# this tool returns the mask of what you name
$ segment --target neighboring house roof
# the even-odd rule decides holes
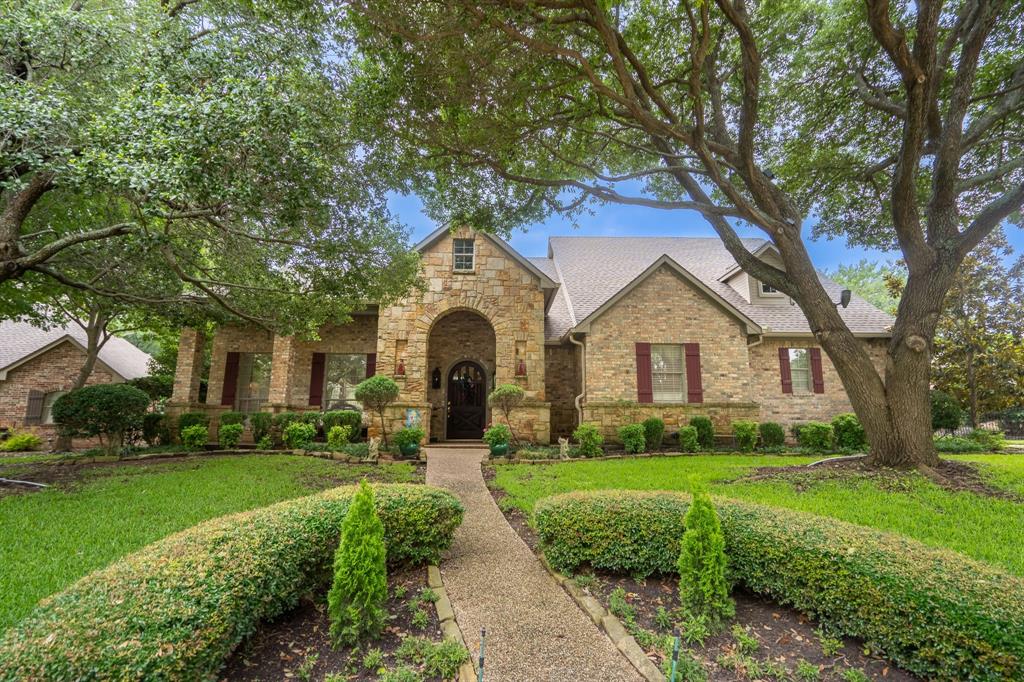
[[[569,331],[592,316],[618,296],[622,290],[635,283],[661,259],[668,259],[660,263],[687,274],[735,315],[753,322],[765,335],[810,334],[809,326],[799,306],[750,303],[720,278],[736,269],[736,262],[719,238],[655,237],[550,237],[547,261],[552,260],[562,290],[549,310],[545,327],[547,341],[559,340]],[[849,307],[838,311],[854,334],[864,336],[887,336],[894,319],[855,294]],[[837,301],[843,287],[819,274],[827,292]],[[768,241],[761,239],[743,239],[744,245],[753,252],[763,252]]]
[[[73,323],[67,326],[44,329],[23,321],[3,320],[0,324],[0,380],[5,379],[9,371],[63,343],[70,342],[84,351],[87,343],[85,331]],[[125,381],[147,375],[151,356],[120,337],[111,337],[98,353],[98,361]]]

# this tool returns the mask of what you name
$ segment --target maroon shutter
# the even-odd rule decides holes
[[[309,406],[321,406],[323,395],[325,368],[326,356],[324,353],[313,353],[312,358],[311,373],[309,391]]]
[[[45,393],[37,390],[29,390],[25,422],[26,425],[40,424],[42,421]]]
[[[635,343],[636,353],[637,380],[638,400],[639,403],[653,403],[653,388],[650,343],[640,342]]]
[[[779,347],[779,352],[780,374],[781,378],[782,392],[789,394],[793,393],[793,389],[789,356],[789,349],[784,347]]]
[[[684,344],[686,381],[687,385],[687,398],[689,403],[703,403],[703,395],[700,356],[700,349],[698,343]]]
[[[239,370],[240,352],[229,352],[226,357],[225,368],[224,381],[222,390],[221,405],[234,406],[236,396]]]
[[[821,352],[820,348],[809,348],[813,388],[814,393],[819,394],[824,393],[824,385]]]
[[[371,353],[366,355],[366,378],[373,377],[376,373],[376,353]]]

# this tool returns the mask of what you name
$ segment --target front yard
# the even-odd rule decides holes
[[[516,464],[496,465],[493,485],[508,496],[500,502],[506,508],[515,507],[529,516],[537,500],[557,493],[579,490],[621,489],[691,491],[698,484],[716,495],[813,513],[904,535],[932,546],[948,548],[1024,576],[1024,503],[1010,496],[1024,496],[1024,457],[1009,455],[966,455],[946,458],[977,465],[982,479],[1005,498],[977,492],[947,490],[916,472],[888,472],[868,476],[826,469],[816,472],[781,472],[775,477],[761,469],[810,463],[811,457],[726,455],[705,455],[688,457],[651,458],[572,462],[540,465]]]

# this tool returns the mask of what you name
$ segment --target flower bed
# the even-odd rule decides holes
[[[803,513],[717,499],[733,578],[753,591],[813,615],[843,634],[859,638],[901,667],[928,679],[1024,679],[1024,580],[952,552],[931,548],[909,539]],[[559,495],[537,502],[534,518],[544,553],[554,568],[569,573],[584,565],[630,575],[674,572],[689,497],[681,494],[610,491]]]
[[[213,520],[168,537],[79,580],[67,590],[42,601],[34,611],[0,639],[0,680],[183,679],[213,679],[234,647],[263,621],[294,608],[302,595],[322,589],[328,579],[339,530],[354,488],[344,486],[315,495]],[[462,507],[453,495],[427,486],[379,485],[375,501],[385,529],[389,564],[419,564],[437,561],[462,519]]]

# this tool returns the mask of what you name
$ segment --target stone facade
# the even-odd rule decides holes
[[[427,400],[433,407],[431,412],[430,431],[437,439],[446,439],[446,397],[449,372],[457,363],[467,360],[475,362],[483,367],[487,382],[487,391],[491,390],[496,372],[496,339],[494,331],[489,322],[479,314],[468,310],[457,310],[438,319],[431,330],[427,346],[427,366],[432,375],[435,368],[440,370],[440,385],[435,389],[430,376],[427,380]]]

